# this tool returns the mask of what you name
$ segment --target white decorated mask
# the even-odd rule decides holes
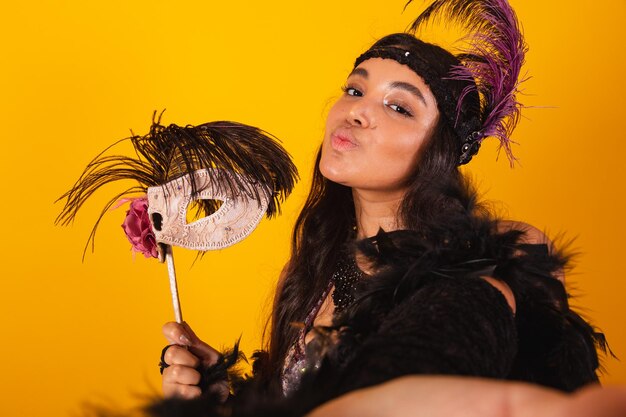
[[[148,211],[157,242],[202,251],[221,249],[237,243],[247,237],[256,227],[264,215],[268,206],[267,191],[259,184],[252,184],[240,175],[226,170],[213,168],[197,170],[192,173],[195,184],[195,193],[193,193],[189,174],[176,179],[159,186],[155,186],[147,188]],[[194,200],[218,200],[222,202],[220,207],[214,213],[187,224],[187,211]],[[234,175],[238,181],[249,185],[248,190],[242,189],[232,192],[233,187],[225,185],[230,179],[231,183]],[[257,189],[256,193],[248,192]]]

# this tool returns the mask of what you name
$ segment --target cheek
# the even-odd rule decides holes
[[[424,142],[424,136],[421,134],[416,134],[415,132],[403,133],[395,132],[389,136],[394,139],[386,142],[382,153],[387,156],[387,163],[393,163],[397,164],[398,168],[402,167],[406,169],[413,166],[417,161]]]
[[[404,182],[414,170],[419,160],[419,155],[424,141],[421,135],[413,135],[404,136],[400,135],[392,136],[396,140],[387,142],[382,146],[377,149],[373,149],[370,160],[372,163],[372,171],[377,171],[387,179],[390,184],[398,185]]]

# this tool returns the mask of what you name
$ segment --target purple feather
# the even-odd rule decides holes
[[[482,137],[495,136],[500,140],[500,148],[504,148],[506,154],[512,165],[515,160],[511,150],[511,134],[519,119],[522,104],[516,99],[520,83],[524,81],[519,79],[527,48],[514,11],[506,0],[439,0],[433,2],[413,23],[409,29],[413,33],[431,19],[442,18],[459,24],[471,33],[464,39],[467,46],[458,56],[463,64],[452,68],[450,78],[459,80],[472,81],[476,83],[462,92],[457,107],[457,113],[462,101],[471,91],[477,89],[481,99]]]

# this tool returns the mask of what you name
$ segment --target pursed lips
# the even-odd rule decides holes
[[[352,134],[349,129],[336,129],[331,135],[331,144],[334,150],[343,151],[353,149],[358,147],[358,143]]]

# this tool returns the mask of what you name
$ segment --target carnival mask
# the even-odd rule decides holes
[[[255,127],[234,122],[218,121],[195,126],[162,125],[154,119],[148,135],[130,137],[136,157],[100,154],[89,163],[75,185],[61,197],[66,203],[56,222],[65,225],[71,223],[82,205],[101,185],[120,180],[136,180],[137,184],[116,195],[106,204],[93,228],[85,250],[93,239],[101,218],[110,208],[131,201],[123,227],[134,250],[167,263],[176,320],[182,322],[172,250],[172,245],[199,251],[221,249],[239,242],[250,234],[264,216],[271,217],[279,212],[281,203],[290,193],[299,175],[288,154],[273,136]],[[192,205],[196,206],[200,219],[189,221],[188,213]],[[147,196],[122,197],[132,193],[146,193]]]
[[[202,251],[220,249],[230,246],[246,238],[256,227],[263,217],[268,206],[268,200],[262,186],[252,184],[241,175],[228,171],[213,168],[198,170],[160,186],[149,187],[147,191],[148,201],[148,211],[157,242]],[[222,203],[215,212],[188,224],[188,211],[192,203],[199,200],[216,200]],[[251,187],[258,187],[261,192],[251,193],[242,188],[235,194],[226,184],[234,176],[238,176],[239,181],[247,183]],[[190,177],[194,179],[196,190],[193,194]]]

